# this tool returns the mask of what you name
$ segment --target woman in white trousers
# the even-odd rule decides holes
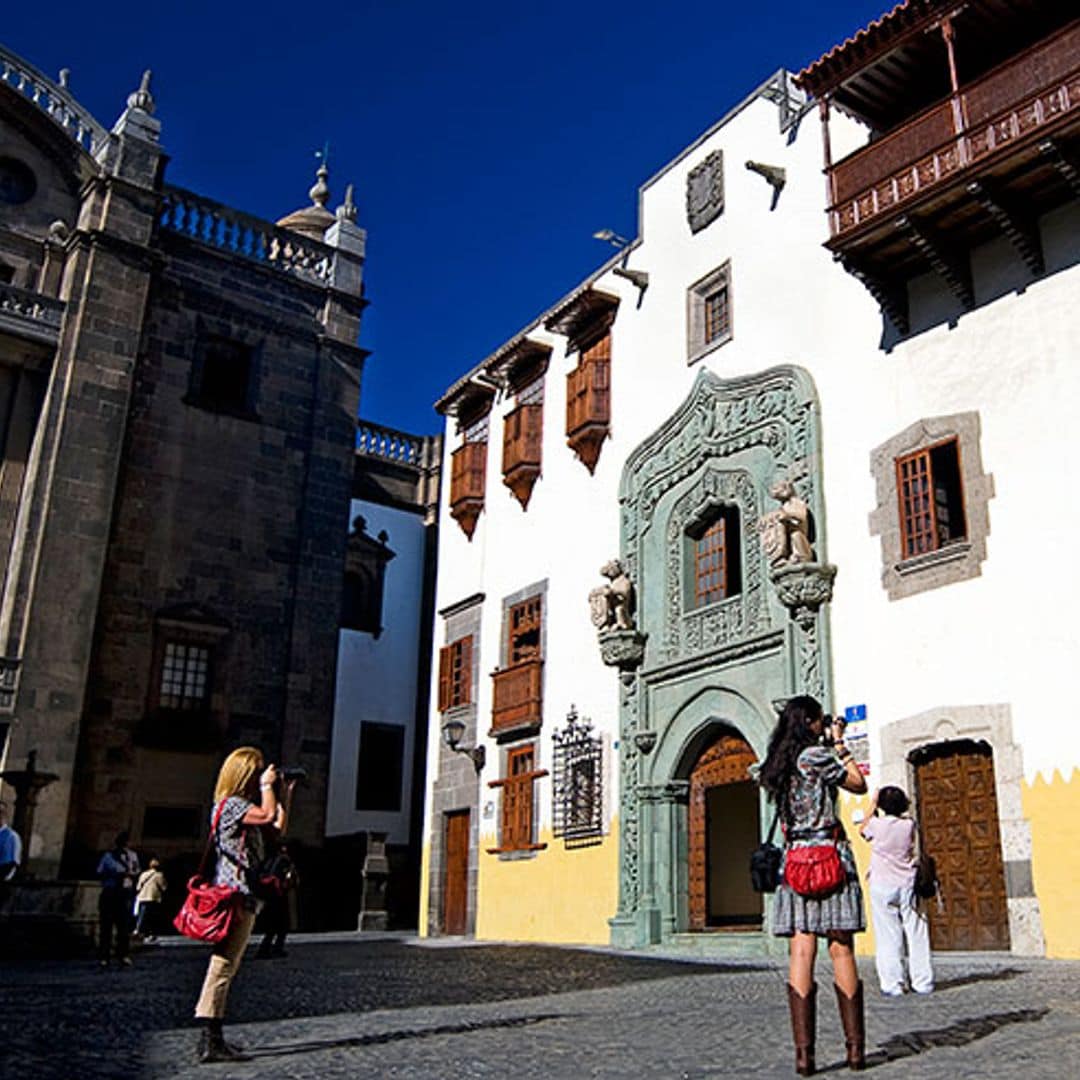
[[[876,964],[881,992],[890,997],[903,995],[905,987],[905,961],[911,989],[918,993],[931,993],[934,987],[927,917],[919,909],[914,887],[916,870],[915,847],[915,822],[906,815],[910,802],[903,790],[894,786],[887,786],[874,793],[870,815],[860,828],[861,835],[872,844],[869,878],[869,892],[876,946]]]

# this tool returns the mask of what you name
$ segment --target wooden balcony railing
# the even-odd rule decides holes
[[[502,469],[505,483],[512,491],[523,507],[527,507],[533,486],[540,474],[541,462],[543,404],[520,404],[505,417]]]
[[[492,734],[504,732],[538,728],[542,721],[542,659],[537,658],[523,661],[492,673],[493,691]]]
[[[484,505],[487,450],[487,441],[467,442],[451,453],[450,513],[471,540],[477,519]]]
[[[969,179],[971,170],[1004,158],[1019,145],[1042,139],[1080,115],[1080,21],[1076,21],[960,90],[956,106],[951,98],[925,109],[899,128],[834,164],[829,172],[832,197],[830,228],[834,240],[961,178]]]

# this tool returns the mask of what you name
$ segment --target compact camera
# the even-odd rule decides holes
[[[307,776],[306,770],[302,767],[279,767],[278,773],[281,780],[287,783],[294,781],[305,781]]]

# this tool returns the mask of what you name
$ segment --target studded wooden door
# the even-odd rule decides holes
[[[468,870],[470,822],[470,814],[467,809],[446,814],[445,823],[445,879],[443,899],[443,932],[448,935],[462,935],[466,933],[467,924]]]
[[[924,850],[935,858],[944,901],[928,903],[933,950],[1007,950],[1010,946],[1004,874],[992,754],[987,745],[965,741],[928,748],[915,758],[918,812]]]
[[[691,930],[704,930],[709,923],[709,860],[710,838],[709,791],[716,786],[749,783],[748,767],[758,761],[749,744],[738,734],[726,733],[709,745],[699,758],[690,776],[689,813],[689,855],[688,878],[689,924]],[[747,851],[743,869],[749,883],[749,855]],[[755,806],[752,835],[757,836],[758,826]]]

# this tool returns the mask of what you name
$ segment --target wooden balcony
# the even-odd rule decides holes
[[[1004,232],[1033,273],[1042,273],[1042,256],[1034,219],[1080,193],[1080,156],[1075,145],[1080,128],[1080,19],[1069,24],[922,111],[897,128],[832,165],[829,170],[831,250],[874,291],[875,283],[882,291],[930,268],[939,272],[966,307],[973,301],[964,252]]]
[[[493,672],[493,703],[491,735],[522,734],[537,730],[542,722],[542,680],[543,660],[536,657]]]
[[[466,442],[451,454],[450,513],[471,540],[477,519],[484,505],[487,452],[487,441]]]
[[[533,487],[541,472],[543,404],[520,404],[505,417],[502,470],[504,484],[509,487],[523,508],[527,508]]]
[[[567,443],[592,474],[598,459],[602,443],[608,436],[610,429],[610,361],[604,360],[584,362],[567,374],[567,418],[566,425]]]

